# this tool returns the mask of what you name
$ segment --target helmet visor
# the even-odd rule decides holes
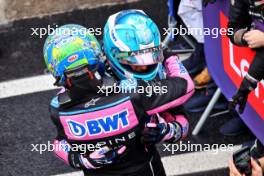
[[[143,66],[154,65],[158,63],[163,61],[163,55],[162,51],[161,46],[156,47],[150,48],[149,48],[141,50],[128,52],[119,52],[116,56],[120,64],[124,65],[128,65]]]

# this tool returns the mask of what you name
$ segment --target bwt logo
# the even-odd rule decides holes
[[[117,131],[126,127],[129,126],[128,115],[128,111],[127,109],[123,111],[113,115],[99,118],[85,121],[85,124],[80,123],[73,120],[68,120],[67,122],[71,132],[74,136],[79,137],[83,137],[87,135],[92,136],[109,133]]]

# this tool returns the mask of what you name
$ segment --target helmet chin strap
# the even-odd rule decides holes
[[[97,69],[98,67],[93,70],[90,70],[88,65],[86,66],[81,66],[78,68],[73,69],[75,70],[70,70],[64,73],[66,79],[65,83],[65,87],[66,87],[70,90],[74,91],[85,92],[96,93],[98,89],[99,88],[97,87],[102,85],[102,78],[100,74],[98,73]]]
[[[71,89],[73,87],[78,88],[76,89],[82,90],[94,92],[97,92],[98,88],[98,86],[101,86],[102,84],[102,79],[98,79],[93,73],[89,71],[86,75],[82,75],[77,77],[73,77],[69,79],[67,79],[67,86]]]
[[[98,86],[101,87],[102,85],[102,81],[98,80],[90,80],[86,78],[82,78],[82,79],[71,80],[72,84],[72,85],[69,89],[71,93],[74,97],[77,97],[82,98],[88,96],[94,96],[98,94],[99,96],[98,91],[99,90]]]

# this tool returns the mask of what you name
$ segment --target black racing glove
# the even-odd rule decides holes
[[[181,125],[180,125],[176,122],[170,123],[166,123],[164,119],[161,117],[154,117],[152,118],[156,120],[151,120],[150,122],[146,124],[146,126],[143,131],[143,133],[141,139],[142,143],[146,144],[147,145],[153,145],[162,141],[172,142],[178,140],[182,135],[182,130]],[[180,133],[180,137],[179,135]]]
[[[216,2],[216,0],[204,0],[202,1],[203,3],[204,8],[205,7],[210,3],[212,4]]]
[[[76,151],[70,151],[68,155],[69,164],[74,168],[83,169],[98,169],[104,166],[114,163],[118,162],[122,155],[123,157],[127,148],[124,146],[119,147],[121,148],[114,149],[110,149],[110,148],[105,146],[105,147],[100,148],[100,149],[93,152],[87,156],[81,154]]]
[[[162,140],[169,131],[169,127],[168,124],[163,123],[161,124],[157,124],[151,123],[153,124],[148,123],[143,132],[142,138],[141,138],[143,143],[147,145],[153,145],[162,141]]]
[[[251,78],[249,77],[251,76],[246,75],[243,80],[238,91],[237,92],[232,98],[229,103],[229,108],[231,109],[235,109],[238,104],[239,107],[239,113],[242,114],[245,108],[249,93],[257,87],[257,81]]]

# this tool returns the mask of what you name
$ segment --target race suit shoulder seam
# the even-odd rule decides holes
[[[101,110],[103,109],[112,107],[124,102],[129,100],[131,99],[130,96],[128,96],[124,98],[117,101],[113,103],[101,106],[100,106],[93,108],[81,110],[74,111],[68,112],[59,112],[59,115],[72,115],[85,113],[94,111]]]

